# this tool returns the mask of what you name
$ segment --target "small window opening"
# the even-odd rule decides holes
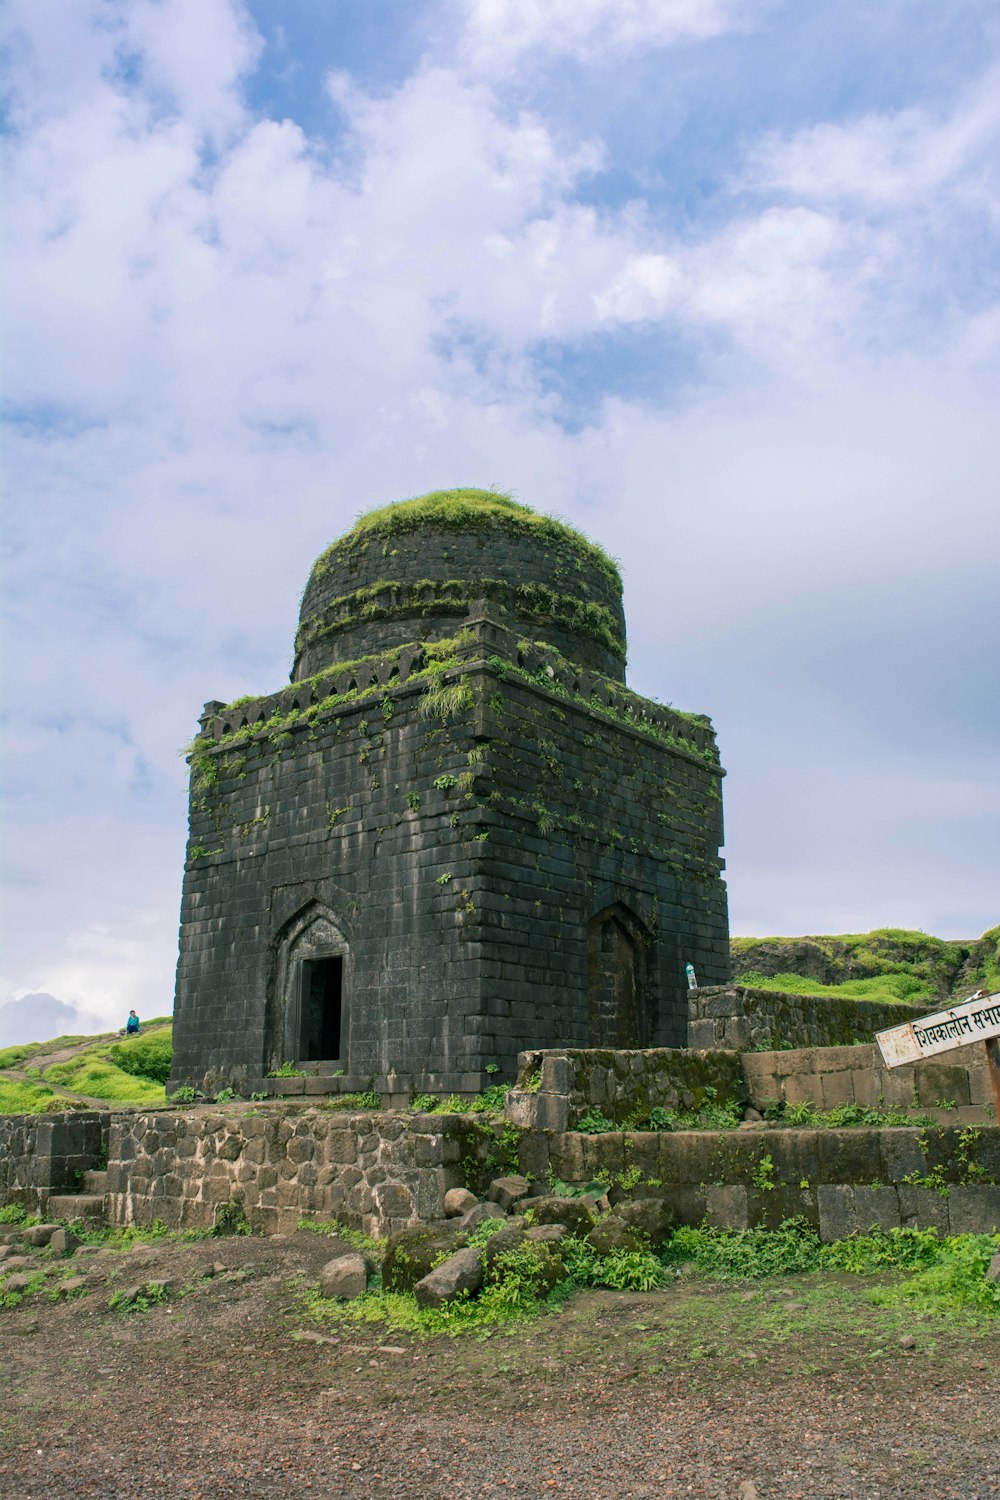
[[[301,1045],[299,1058],[304,1061],[319,1061],[340,1060],[341,1050],[343,957],[339,956],[316,960],[304,961],[302,965]]]

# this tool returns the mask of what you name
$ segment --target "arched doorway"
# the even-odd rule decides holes
[[[619,1048],[636,1048],[644,1045],[643,980],[645,938],[643,930],[634,914],[620,903],[616,903],[593,917],[588,925],[587,956],[588,984],[588,1045],[592,1047]]]
[[[274,1018],[269,1048],[274,1066],[286,1061],[297,1063],[346,1063],[348,1052],[348,998],[349,952],[347,943],[331,912],[312,902],[286,924],[277,941]]]

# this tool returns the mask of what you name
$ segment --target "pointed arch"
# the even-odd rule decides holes
[[[272,987],[267,1028],[265,1066],[268,1071],[286,1062],[318,1065],[337,1063],[346,1067],[349,1043],[350,947],[343,922],[323,901],[311,897],[282,924],[273,938]]]
[[[620,901],[614,901],[597,912],[589,921],[587,931],[587,1026],[589,1047],[636,1048],[645,1046],[648,1028],[645,1014],[646,968],[645,954],[650,937],[644,923],[632,909]]]

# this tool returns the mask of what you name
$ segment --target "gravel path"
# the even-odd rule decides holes
[[[301,1295],[327,1256],[321,1237],[300,1233],[288,1239],[212,1241],[89,1256],[90,1293],[67,1303],[33,1297],[0,1315],[0,1495],[5,1500],[280,1500],[305,1494],[363,1500],[473,1496],[579,1496],[583,1500],[700,1495],[717,1500],[983,1500],[1000,1495],[1000,1330],[910,1320],[912,1348],[901,1343],[899,1318],[865,1307],[855,1323],[843,1296],[824,1323],[824,1286],[818,1279],[760,1290],[692,1284],[645,1295],[589,1292],[560,1314],[485,1339],[425,1340],[341,1322],[320,1331],[306,1318]],[[107,1306],[114,1289],[154,1276],[170,1279],[168,1302],[124,1317]]]

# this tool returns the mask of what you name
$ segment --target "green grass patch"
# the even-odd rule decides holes
[[[154,1030],[147,1030],[137,1037],[127,1038],[109,1048],[108,1055],[109,1061],[121,1071],[149,1082],[165,1085],[169,1078],[172,1064],[172,1026],[168,1025]]]
[[[0,1115],[40,1114],[58,1112],[68,1109],[81,1107],[73,1101],[67,1099],[42,1083],[16,1081],[0,1078]]]
[[[864,1000],[887,1004],[930,1004],[935,998],[933,992],[922,982],[910,974],[889,974],[870,978],[850,980],[837,984],[824,984],[812,978],[788,972],[768,976],[756,971],[750,970],[737,976],[736,983],[759,989],[806,996],[817,996],[837,999]]]
[[[154,1106],[165,1105],[166,1098],[163,1086],[125,1071],[111,1060],[111,1054],[120,1044],[106,1043],[83,1051],[67,1061],[51,1065],[44,1072],[44,1080],[47,1084],[65,1087],[79,1093],[111,1103],[125,1103]]]
[[[578,531],[552,517],[540,513],[503,492],[473,488],[461,488],[433,492],[375,509],[360,516],[350,532],[327,549],[315,566],[314,577],[321,575],[336,557],[349,553],[372,538],[400,536],[426,526],[459,531],[476,530],[502,530],[565,545],[598,567],[608,580],[620,590],[620,573],[614,561],[598,546]]]

